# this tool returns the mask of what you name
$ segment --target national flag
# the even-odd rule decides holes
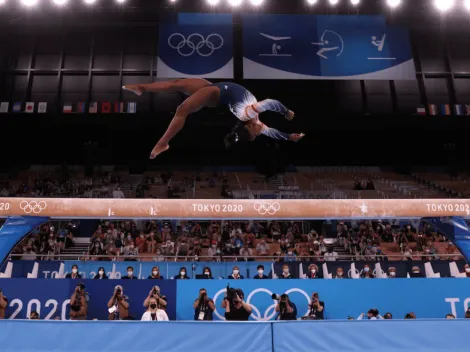
[[[441,104],[441,115],[451,115],[451,111],[450,106],[449,104]]]
[[[437,115],[437,105],[433,104],[429,104],[429,111],[430,115]]]
[[[417,114],[420,115],[426,115],[426,111],[424,107],[419,107],[421,108],[417,108]]]
[[[89,105],[89,113],[97,113],[98,111],[98,103],[96,102],[91,102]]]
[[[111,103],[109,102],[103,102],[101,105],[101,112],[104,113],[111,113]]]
[[[462,104],[457,104],[455,105],[454,106],[455,114],[458,116],[466,115],[466,106]]]
[[[72,113],[72,103],[65,103],[63,107],[63,113]]]
[[[21,112],[22,104],[21,102],[15,102],[13,105],[13,107],[12,112],[16,113],[20,113]]]
[[[84,102],[78,102],[77,105],[77,111],[75,112],[80,113],[85,113],[86,103]]]
[[[47,111],[47,102],[39,102],[38,105],[38,113],[46,113]]]
[[[1,102],[0,105],[0,113],[8,113],[9,107],[9,102]]]
[[[114,112],[117,113],[124,113],[124,103],[122,102],[115,102],[114,105]]]
[[[131,102],[127,104],[127,113],[136,113],[137,103],[135,102]]]
[[[28,113],[34,113],[34,107],[35,103],[33,102],[27,102],[25,108],[25,112]]]

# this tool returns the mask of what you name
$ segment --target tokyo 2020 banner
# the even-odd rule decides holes
[[[412,80],[417,79],[407,30],[402,28],[387,26],[384,17],[380,16],[272,15],[247,14],[242,16],[243,34],[243,51],[244,79],[349,79]]]
[[[164,78],[199,77],[212,78],[233,78],[233,27],[231,14],[190,14],[182,13],[177,16],[177,23],[162,23],[159,28],[159,48],[157,66],[157,76]]]

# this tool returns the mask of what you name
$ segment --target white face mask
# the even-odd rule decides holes
[[[128,271],[128,276],[132,276],[133,275],[133,271]]]
[[[365,267],[364,270],[364,272],[369,272],[370,269],[367,267]]]
[[[238,275],[239,274],[239,270],[235,269],[234,271],[233,269],[233,274]]]
[[[316,269],[311,269],[311,273],[314,274],[316,273]]]
[[[390,272],[390,276],[395,277],[396,276],[396,272]]]
[[[78,271],[77,269],[72,269],[72,273],[76,274]]]
[[[291,250],[289,253],[288,251],[288,255],[292,255],[292,254]]]
[[[259,271],[258,269],[258,274],[261,275],[263,275],[263,271],[264,272],[261,268]]]
[[[470,273],[470,268],[466,268],[465,271],[468,273]]]
[[[283,270],[284,273],[289,273],[289,269],[286,268],[284,269]]]
[[[104,275],[104,271],[99,271],[99,275],[102,275],[100,276]]]
[[[204,276],[205,275],[209,276],[211,274],[208,272],[204,272]]]
[[[413,272],[414,274],[418,274],[420,272],[415,270]]]
[[[158,271],[156,270],[155,270],[151,273],[155,276],[158,275]]]
[[[337,276],[342,276],[343,274],[343,272],[339,272],[338,271]]]
[[[186,272],[185,271],[181,271],[180,274],[181,276],[185,276],[186,274]]]

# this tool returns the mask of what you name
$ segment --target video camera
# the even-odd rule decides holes
[[[234,302],[238,295],[239,298],[243,298],[244,294],[242,290],[240,289],[231,288],[229,283],[227,286],[226,292],[227,292],[225,299],[227,300],[232,304],[237,303],[235,302]]]
[[[277,300],[281,302],[286,302],[288,298],[288,295],[284,293],[284,294],[281,295],[277,294],[273,293],[275,294],[271,294],[273,295],[271,296],[273,300]]]

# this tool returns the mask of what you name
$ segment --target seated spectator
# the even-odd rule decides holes
[[[374,275],[369,265],[367,264],[365,264],[360,276],[362,278],[368,279],[373,278],[374,278]]]
[[[243,247],[244,248],[241,248],[239,255],[246,261],[254,261],[252,250],[253,249],[249,248],[247,243],[245,243]]]
[[[320,274],[318,270],[318,266],[315,264],[311,264],[308,268],[308,273],[306,274],[306,278],[309,279],[316,279],[321,278]]]
[[[265,275],[264,274],[264,266],[262,265],[258,265],[257,270],[257,275],[254,276],[253,279],[267,279],[269,278]]]
[[[467,310],[465,314],[465,319],[470,319],[470,307],[468,308],[467,309]]]
[[[284,256],[281,251],[282,250],[278,250],[273,256],[273,261],[277,263],[280,263],[284,261]]]
[[[240,279],[244,279],[244,278],[241,274],[240,276],[240,271],[238,266],[234,266],[232,271],[231,275],[228,276],[228,279],[232,279],[236,280]]]
[[[179,270],[179,275],[175,276],[174,279],[190,279],[187,275],[187,271],[185,267],[181,267],[180,272]]]
[[[209,267],[205,267],[203,270],[203,275],[207,276],[206,277],[206,279],[213,279],[211,269]]]
[[[386,320],[391,320],[393,318],[391,313],[387,312],[389,313],[384,314],[383,318]]]
[[[167,314],[164,310],[160,309],[158,309],[158,306],[155,298],[151,298],[149,302],[148,310],[144,313],[141,319],[141,321],[168,321],[169,319]]]
[[[143,231],[142,230],[137,238],[136,237],[135,244],[137,248],[138,252],[142,253],[145,252],[145,247],[146,241],[145,236]]]
[[[72,267],[72,272],[67,274],[66,274],[65,278],[70,279],[80,279],[83,277],[79,274],[78,269],[78,267],[75,263]]]
[[[137,261],[138,259],[138,255],[139,253],[137,247],[136,249],[134,243],[131,239],[128,244],[129,245],[125,247],[124,251],[125,261]]]
[[[284,264],[282,267],[282,272],[280,276],[279,274],[279,279],[293,279],[292,275],[290,274],[289,267],[287,264]]]
[[[165,261],[165,257],[164,257],[160,248],[157,248],[156,252],[156,256],[153,259],[153,261],[159,262],[163,262]]]
[[[452,314],[447,314],[445,318],[446,319],[456,319],[456,317]]]
[[[40,320],[40,317],[38,312],[36,311],[32,311],[30,314],[30,315],[29,319],[32,320]]]
[[[370,309],[367,314],[367,319],[370,320],[382,320],[385,319],[381,316],[380,315],[378,310],[374,308],[372,309]],[[365,315],[364,313],[361,313],[357,320],[363,320],[363,319]]]
[[[338,267],[336,271],[336,275],[332,278],[337,279],[345,279],[348,277],[344,276],[344,271],[342,267]]]
[[[152,271],[151,275],[148,276],[148,279],[164,279],[163,275],[162,277],[158,266],[154,266],[152,269]]]
[[[411,312],[409,313],[407,313],[404,318],[404,319],[408,320],[409,319],[416,319],[416,317],[415,313]]]
[[[464,268],[466,275],[466,277],[470,277],[470,266],[469,264],[465,264]]]
[[[292,248],[289,247],[287,254],[284,257],[284,261],[287,262],[295,262],[297,260],[297,256],[294,252]]]
[[[91,249],[89,252],[90,255],[93,256],[97,257],[103,255],[103,251],[101,243],[99,240],[96,240],[93,244]],[[100,259],[98,258],[94,258],[93,260]]]
[[[20,258],[23,260],[37,260],[37,257],[35,252],[33,251],[32,246],[28,245],[25,249],[23,256]]]
[[[108,276],[106,275],[104,267],[100,267],[98,270],[98,275],[97,273],[94,277],[94,279],[108,279]]]
[[[189,251],[189,246],[185,238],[182,238],[178,244],[176,252],[176,256],[181,257],[185,257],[188,255]]]
[[[331,246],[329,247],[328,248],[327,253],[324,254],[324,260],[327,261],[336,261],[338,257],[338,253],[334,251],[332,246]]]
[[[6,311],[8,303],[8,299],[3,293],[2,289],[0,287],[0,320],[5,319]]]
[[[421,274],[420,269],[418,266],[414,266],[412,269],[412,273],[410,273],[410,278],[423,278],[424,276],[425,275]]]
[[[396,275],[396,268],[394,267],[389,267],[388,272],[388,278],[392,278],[391,279],[398,277]]]
[[[121,278],[124,279],[129,279],[133,280],[138,279],[135,275],[134,277],[134,270],[132,266],[128,266],[127,269],[127,273],[128,275]]]
[[[455,261],[460,259],[458,253],[459,255],[459,252],[455,246],[450,242],[449,242],[447,247],[446,250],[446,254],[449,254],[448,260]]]
[[[269,246],[266,242],[265,238],[263,237],[257,245],[256,248],[257,255],[262,256],[267,256],[269,253]]]

